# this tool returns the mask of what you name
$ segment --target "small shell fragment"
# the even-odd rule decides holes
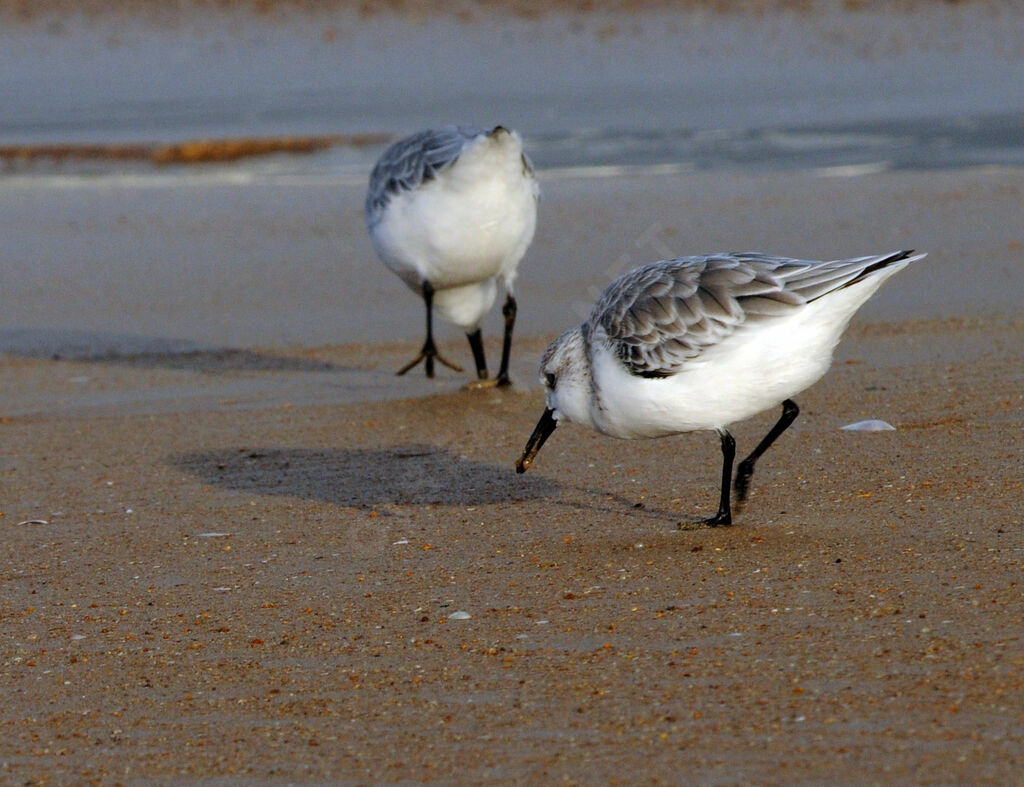
[[[449,620],[467,620],[472,618],[471,614],[465,611],[459,610],[450,614],[448,617]]]
[[[895,431],[895,427],[885,421],[876,419],[869,419],[849,424],[841,427],[842,430],[853,431],[867,431],[871,432],[878,431]]]

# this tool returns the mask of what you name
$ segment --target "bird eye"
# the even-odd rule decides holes
[[[557,380],[555,374],[551,373],[545,373],[545,377],[547,385],[551,390],[555,390]]]

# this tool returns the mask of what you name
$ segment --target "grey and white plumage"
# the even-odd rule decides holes
[[[474,126],[462,125],[421,131],[399,140],[388,147],[375,164],[371,173],[365,204],[365,215],[368,229],[376,225],[390,200],[396,195],[413,191],[425,182],[433,179],[456,161],[465,147],[486,132]]]
[[[561,418],[622,438],[655,437],[705,429],[721,434],[730,476],[732,459],[726,445],[732,441],[727,426],[783,402],[785,412],[774,430],[740,466],[737,484],[741,501],[757,458],[794,419],[798,410],[791,398],[821,377],[830,365],[833,351],[852,315],[890,276],[924,256],[906,252],[823,262],[799,260],[756,253],[717,254],[658,261],[621,276],[604,291],[583,324],[563,334],[545,350],[540,371],[546,388],[547,410],[516,467],[521,473],[530,465],[540,446]],[[724,480],[719,514],[708,522],[716,525],[731,522],[728,480]]]
[[[619,278],[600,296],[587,322],[591,334],[602,333],[630,373],[645,377],[668,377],[736,331],[766,325],[863,276],[879,264],[892,265],[891,257],[872,257],[826,262],[803,261],[757,253],[739,253],[680,258],[650,264]]]
[[[480,322],[495,300],[499,284],[507,294],[504,309],[506,329],[499,383],[507,382],[508,355],[515,316],[514,282],[518,265],[534,236],[538,191],[533,169],[523,150],[519,135],[500,126],[487,130],[465,125],[418,132],[393,144],[382,155],[371,172],[365,204],[366,226],[375,249],[385,265],[425,299],[427,310],[427,339],[418,360],[425,358],[428,376],[432,376],[434,359],[455,367],[437,354],[432,335],[432,312],[466,331],[481,379],[487,375],[479,331]]]

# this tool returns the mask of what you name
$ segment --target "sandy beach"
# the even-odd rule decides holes
[[[421,304],[375,260],[361,222],[364,175],[301,170],[285,160],[268,169],[206,169],[193,173],[60,170],[0,177],[0,220],[6,240],[0,272],[0,684],[0,781],[19,784],[328,783],[1016,784],[1024,767],[1024,337],[1023,168],[991,164],[923,169],[876,166],[708,170],[650,166],[543,170],[539,233],[521,268],[512,389],[467,390],[464,374],[393,376],[421,343]],[[827,377],[798,397],[802,415],[759,464],[750,500],[729,529],[686,526],[715,508],[720,452],[713,433],[627,443],[571,426],[559,427],[525,476],[512,468],[543,407],[535,366],[548,340],[577,321],[608,280],[639,263],[675,254],[751,249],[819,258],[882,252],[914,247],[930,255],[893,279],[854,319]],[[740,453],[752,447],[777,416],[770,411],[734,428]],[[465,338],[442,327],[441,351],[468,363]],[[876,417],[894,431],[846,432],[841,426]],[[497,358],[498,315],[484,324],[492,366]]]
[[[130,782],[236,778],[263,781],[617,781],[638,772],[648,781],[1014,782],[1021,764],[1021,570],[1021,322],[976,320],[859,327],[852,330],[835,370],[801,398],[802,417],[761,466],[752,499],[732,529],[679,531],[676,523],[713,508],[719,452],[711,435],[626,444],[571,428],[559,429],[529,475],[516,478],[511,465],[539,411],[537,391],[448,392],[389,402],[234,409],[229,401],[198,411],[126,416],[4,417],[4,720],[4,778],[22,782]],[[1,366],[4,385],[57,385],[75,376],[108,377],[96,364],[9,359]],[[884,417],[896,432],[844,433],[838,427],[863,417]],[[737,428],[739,444],[749,446],[771,422],[768,415]],[[130,366],[118,376],[149,381],[171,373]],[[409,343],[378,358],[385,371],[416,347]],[[363,361],[344,349],[317,353],[339,365]]]
[[[241,351],[148,352],[56,361],[27,352],[2,358],[3,588],[4,778],[12,781],[141,782],[205,778],[271,781],[615,781],[635,772],[654,782],[820,781],[1013,782],[1021,768],[1024,649],[1022,645],[1021,316],[958,304],[949,316],[898,317],[908,293],[925,293],[980,265],[1020,275],[1018,240],[969,263],[939,243],[928,260],[901,274],[851,328],[830,375],[799,398],[803,415],[760,467],[752,499],[732,529],[679,531],[676,523],[706,513],[714,503],[719,448],[711,434],[625,443],[570,427],[558,430],[529,474],[517,478],[511,466],[542,408],[533,368],[549,334],[523,322],[511,391],[472,392],[452,373],[429,382],[391,374],[416,348],[419,313],[411,296],[396,290],[406,341]],[[897,177],[850,181],[868,205],[878,186],[914,190]],[[741,449],[752,445],[775,416],[769,413],[736,429]],[[887,420],[897,431],[859,434],[838,427],[867,417]],[[999,208],[984,185],[960,183],[985,210]],[[574,232],[604,244],[599,212]],[[541,237],[530,259],[558,258],[550,238]],[[700,215],[725,227],[723,205],[710,200]],[[449,332],[444,347],[458,359],[467,349]],[[947,233],[970,235],[971,216],[965,217]]]

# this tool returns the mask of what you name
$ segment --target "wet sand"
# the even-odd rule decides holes
[[[396,282],[392,341],[239,345],[231,329],[133,343],[97,322],[77,356],[66,334],[31,329],[0,358],[3,624],[0,771],[5,781],[136,783],[179,780],[604,782],[640,778],[655,782],[1015,782],[1024,764],[1022,384],[1021,313],[997,308],[1006,286],[1019,295],[1021,227],[999,218],[1019,203],[1020,173],[965,172],[847,177],[833,202],[808,199],[829,181],[813,174],[721,179],[681,176],[664,180],[549,181],[541,231],[521,275],[523,313],[511,391],[465,391],[460,376],[446,373],[434,383],[391,375],[418,347],[419,306]],[[559,428],[526,476],[511,466],[541,410],[533,369],[547,338],[577,318],[574,303],[636,255],[657,256],[648,243],[717,249],[732,230],[742,247],[755,245],[757,227],[772,250],[870,252],[912,241],[933,255],[896,277],[857,318],[825,379],[798,398],[802,416],[759,466],[752,497],[733,528],[678,530],[714,507],[719,451],[712,434],[623,443],[572,427]],[[677,217],[640,244],[617,229],[671,208]],[[359,253],[337,275],[391,286],[387,273]],[[741,451],[750,448],[775,417],[770,412],[735,429]],[[869,417],[891,422],[894,432],[847,433],[839,427]],[[345,249],[366,245],[355,218],[341,222]],[[160,336],[145,309],[133,309],[138,336]],[[50,307],[75,325],[74,288]],[[446,331],[446,349],[461,359],[466,342]],[[197,296],[194,326],[204,326],[204,300]],[[276,288],[288,275],[256,280]],[[270,231],[295,235],[287,220]],[[860,207],[836,217],[836,204]]]
[[[377,261],[362,224],[366,177],[252,177],[229,170],[174,178],[124,176],[11,178],[0,191],[0,218],[7,238],[0,351],[28,357],[107,360],[106,369],[122,358],[162,366],[166,355],[201,353],[193,365],[255,370],[288,367],[289,362],[257,356],[341,344],[367,346],[365,368],[372,368],[376,345],[421,340],[423,318],[416,298]],[[853,169],[757,174],[730,172],[656,174],[642,170],[604,177],[541,173],[542,200],[536,239],[523,262],[516,287],[520,303],[519,334],[550,338],[584,317],[597,295],[612,278],[647,261],[690,253],[755,250],[821,259],[913,248],[929,251],[927,262],[895,278],[863,308],[859,318],[871,321],[937,320],[1019,312],[1019,293],[1024,291],[1023,235],[1019,219],[1023,185],[1020,168],[983,168],[856,175]],[[319,390],[330,381],[338,399],[364,380],[309,374],[304,384]],[[485,335],[493,338],[502,328],[497,308],[484,324]],[[517,353],[528,382],[535,378],[535,357]],[[440,336],[455,339],[457,331],[441,325]],[[383,376],[378,390],[395,388]],[[22,404],[8,400],[8,407],[22,413]]]

